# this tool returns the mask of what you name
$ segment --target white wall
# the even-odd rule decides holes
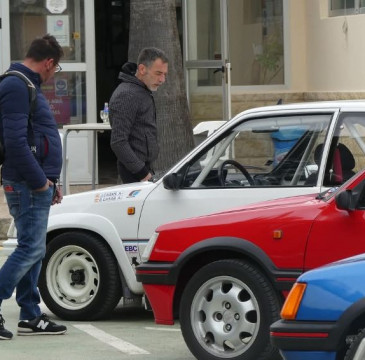
[[[328,0],[290,0],[291,3],[305,3],[306,35],[307,42],[306,47],[307,81],[303,83],[303,87],[306,87],[305,91],[334,91],[338,92],[347,91],[365,91],[365,40],[364,36],[365,30],[365,15],[354,15],[335,17],[328,17]],[[293,18],[292,25],[298,21],[300,22],[300,13],[296,14],[292,12]],[[295,33],[295,27],[291,27],[291,33]],[[347,24],[347,33],[343,28]],[[296,57],[295,61],[299,61]],[[298,64],[294,67],[298,68]]]
[[[307,59],[306,55],[307,49],[306,50],[307,38],[307,26],[306,28],[307,21],[305,13],[306,5],[307,0],[288,0],[288,20],[289,28],[285,30],[285,34],[288,38],[286,51],[290,54],[286,58],[288,70],[289,78],[286,82],[290,91],[306,91],[307,85]]]

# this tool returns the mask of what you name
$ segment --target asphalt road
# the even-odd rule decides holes
[[[19,310],[14,297],[3,302],[2,311],[8,329],[14,333],[12,341],[0,340],[0,359],[5,360],[36,360],[43,359],[62,360],[66,359],[71,360],[124,359],[135,360],[143,359],[148,360],[189,360],[194,359],[185,344],[178,324],[171,326],[161,326],[155,325],[152,313],[140,308],[116,309],[109,320],[93,322],[69,322],[58,319],[42,303],[42,310],[53,320],[67,326],[68,330],[65,335],[43,336],[16,336],[16,330]],[[5,260],[0,247],[0,267]]]

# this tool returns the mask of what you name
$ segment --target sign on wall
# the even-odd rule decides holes
[[[69,16],[65,15],[50,15],[48,16],[47,17],[47,32],[55,37],[59,44],[63,47],[69,47],[70,45],[69,26]]]
[[[64,12],[66,10],[67,6],[67,0],[47,0],[46,3],[46,8],[53,14],[60,14]]]
[[[46,97],[49,103],[50,108],[56,120],[57,124],[69,124],[71,115],[70,110],[71,105],[70,102],[70,98],[68,92],[68,81],[67,76],[60,75],[50,80],[46,83],[42,85],[42,90]]]

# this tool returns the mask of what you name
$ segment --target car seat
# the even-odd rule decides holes
[[[329,172],[326,173],[324,181],[324,185],[327,186],[339,185],[343,183],[353,176],[355,173],[353,170],[355,166],[355,160],[350,150],[343,143],[338,143],[338,144],[334,152],[332,166]],[[321,142],[316,148],[314,152],[314,161],[319,167],[322,156],[323,150],[323,145]],[[317,182],[318,171],[309,176],[305,182],[305,186],[315,186]]]
[[[330,185],[338,185],[343,183],[353,176],[355,173],[353,170],[355,166],[355,160],[351,152],[348,147],[341,143],[339,143],[335,151],[333,161],[332,174],[330,174]]]

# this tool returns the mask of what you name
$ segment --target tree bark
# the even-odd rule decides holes
[[[166,82],[154,94],[157,113],[157,122],[160,150],[159,157],[153,165],[156,172],[163,172],[167,170],[191,150],[194,146],[192,129],[185,88],[182,61],[182,55],[177,26],[175,0],[131,0],[130,9],[129,61],[136,62],[139,53],[142,48],[154,46],[163,50],[169,59],[168,74]]]

